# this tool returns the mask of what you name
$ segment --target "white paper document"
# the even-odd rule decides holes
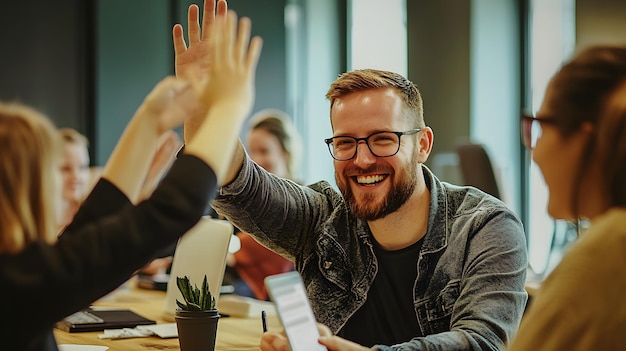
[[[141,326],[137,326],[138,329],[146,330],[152,332],[153,334],[162,338],[169,338],[178,337],[178,333],[176,323],[164,323],[162,324],[149,325]]]
[[[106,346],[92,345],[87,345],[67,344],[60,344],[58,345],[59,351],[104,351],[108,349],[108,347]]]

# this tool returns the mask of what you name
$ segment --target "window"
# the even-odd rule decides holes
[[[530,105],[533,112],[537,111],[542,102],[546,87],[552,76],[562,64],[566,60],[572,55],[575,44],[575,0],[530,0],[530,26],[529,57]],[[533,162],[529,160],[528,169],[528,223],[527,227],[529,251],[529,262],[534,271],[540,274],[547,273],[553,268],[560,258],[559,251],[564,243],[569,226],[562,222],[555,222],[546,212],[548,193],[539,170]]]
[[[348,2],[348,18],[349,34],[348,66],[350,70],[366,68],[374,68],[392,71],[407,77],[407,44],[406,21],[406,5],[405,0],[387,0],[383,2],[376,0],[353,0]]]

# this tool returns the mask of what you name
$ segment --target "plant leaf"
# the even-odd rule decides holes
[[[177,286],[185,301],[185,304],[177,300],[177,305],[184,310],[210,310],[215,309],[215,299],[210,292],[207,277],[205,274],[202,282],[201,289],[196,285],[192,285],[189,276],[177,277]]]
[[[201,311],[202,309],[198,304],[192,303],[188,303],[188,306],[190,310],[197,310]]]

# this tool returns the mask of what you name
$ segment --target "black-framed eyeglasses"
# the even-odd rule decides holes
[[[553,125],[557,123],[557,119],[553,117],[545,116],[537,117],[529,115],[522,115],[521,123],[521,127],[522,139],[525,147],[531,150],[533,150],[536,145],[537,140],[538,140],[542,133],[542,123],[552,124]]]
[[[366,137],[362,138],[357,138],[349,136],[337,136],[330,138],[324,140],[328,147],[330,154],[335,160],[342,161],[350,160],[356,156],[359,141],[364,141],[373,155],[380,157],[387,157],[394,156],[399,151],[400,145],[400,138],[404,135],[412,135],[419,132],[424,128],[418,128],[401,132],[385,131],[373,133]]]

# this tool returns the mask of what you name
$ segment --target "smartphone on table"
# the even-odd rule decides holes
[[[303,282],[298,272],[294,271],[265,277],[265,284],[271,299],[274,303],[288,340],[292,351],[327,351],[326,347],[318,343],[318,339],[320,335],[318,330],[316,321],[307,296]]]

